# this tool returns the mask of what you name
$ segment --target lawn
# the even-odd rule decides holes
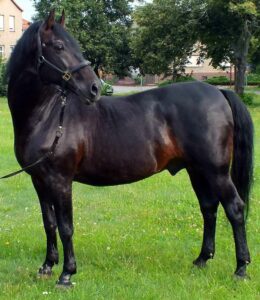
[[[250,109],[255,123],[255,183],[252,195],[251,210],[247,223],[248,239],[252,258],[252,262],[248,269],[251,280],[235,280],[232,275],[235,269],[235,254],[231,228],[224,215],[222,207],[219,209],[216,239],[216,254],[214,260],[210,261],[205,269],[201,270],[193,267],[192,261],[199,253],[202,237],[202,220],[198,203],[185,170],[172,177],[166,172],[137,183],[115,187],[97,188],[75,183],[73,187],[74,191],[74,222],[75,226],[74,243],[78,268],[78,274],[74,276],[75,286],[69,290],[60,290],[55,287],[55,281],[61,271],[62,264],[55,267],[53,277],[47,280],[37,279],[37,271],[45,257],[45,238],[38,201],[28,175],[23,174],[0,182],[0,299],[10,300],[19,299],[29,300],[42,299],[74,299],[198,299],[260,299],[260,160],[260,96],[256,96],[254,104]],[[0,176],[18,168],[13,151],[13,140],[11,120],[6,100],[0,99]],[[59,259],[62,262],[62,252]]]

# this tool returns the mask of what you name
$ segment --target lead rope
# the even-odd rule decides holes
[[[59,118],[59,123],[54,140],[48,152],[46,153],[40,158],[36,161],[17,171],[11,173],[4,176],[0,177],[0,180],[15,176],[34,167],[38,165],[44,161],[48,158],[52,156],[54,156],[55,150],[59,141],[63,134],[63,125],[64,113],[67,102],[67,95],[65,91],[64,90],[60,90],[61,94],[60,99],[61,97],[61,108]]]

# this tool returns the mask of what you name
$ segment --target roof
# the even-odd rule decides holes
[[[31,22],[23,18],[22,21],[22,27],[23,31],[27,29],[31,24]]]
[[[11,0],[12,3],[22,12],[23,12],[23,9],[13,0]]]

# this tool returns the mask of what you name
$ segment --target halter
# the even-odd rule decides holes
[[[81,92],[79,88],[70,86],[72,85],[68,85],[69,81],[73,78],[73,74],[86,67],[87,66],[91,65],[91,62],[87,60],[84,60],[81,62],[76,66],[63,70],[57,66],[55,65],[44,57],[42,49],[42,43],[40,35],[40,31],[39,29],[37,36],[38,60],[37,58],[37,70],[39,74],[40,67],[44,64],[48,65],[47,66],[61,74],[62,82],[62,83],[61,87],[64,91],[66,86],[68,88],[79,96],[81,96],[80,93]]]

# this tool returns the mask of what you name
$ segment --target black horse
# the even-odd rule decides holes
[[[204,267],[207,260],[213,257],[215,249],[215,230],[218,204],[222,204],[233,229],[236,250],[237,266],[235,274],[242,277],[246,276],[246,267],[250,260],[245,228],[245,208],[248,201],[252,172],[253,127],[249,113],[238,97],[232,91],[221,91],[207,84],[199,82],[176,84],[124,97],[101,97],[99,102],[99,86],[96,76],[83,59],[75,42],[63,28],[64,16],[61,22],[56,23],[52,12],[46,21],[34,23],[24,34],[13,51],[8,67],[9,81],[8,100],[12,115],[15,135],[15,151],[18,161],[23,167],[48,154],[42,162],[28,171],[39,197],[47,240],[47,252],[45,261],[39,271],[40,275],[51,275],[53,264],[58,263],[56,232],[57,227],[63,244],[64,256],[64,267],[57,284],[69,286],[71,275],[76,273],[76,265],[73,248],[72,182],[76,181],[97,186],[124,184],[140,180],[167,169],[173,176],[181,169],[186,168],[199,201],[204,220],[204,234],[201,252],[193,264]],[[65,98],[64,93],[68,102],[65,111],[61,112],[60,99]],[[62,119],[64,132],[55,132]]]

